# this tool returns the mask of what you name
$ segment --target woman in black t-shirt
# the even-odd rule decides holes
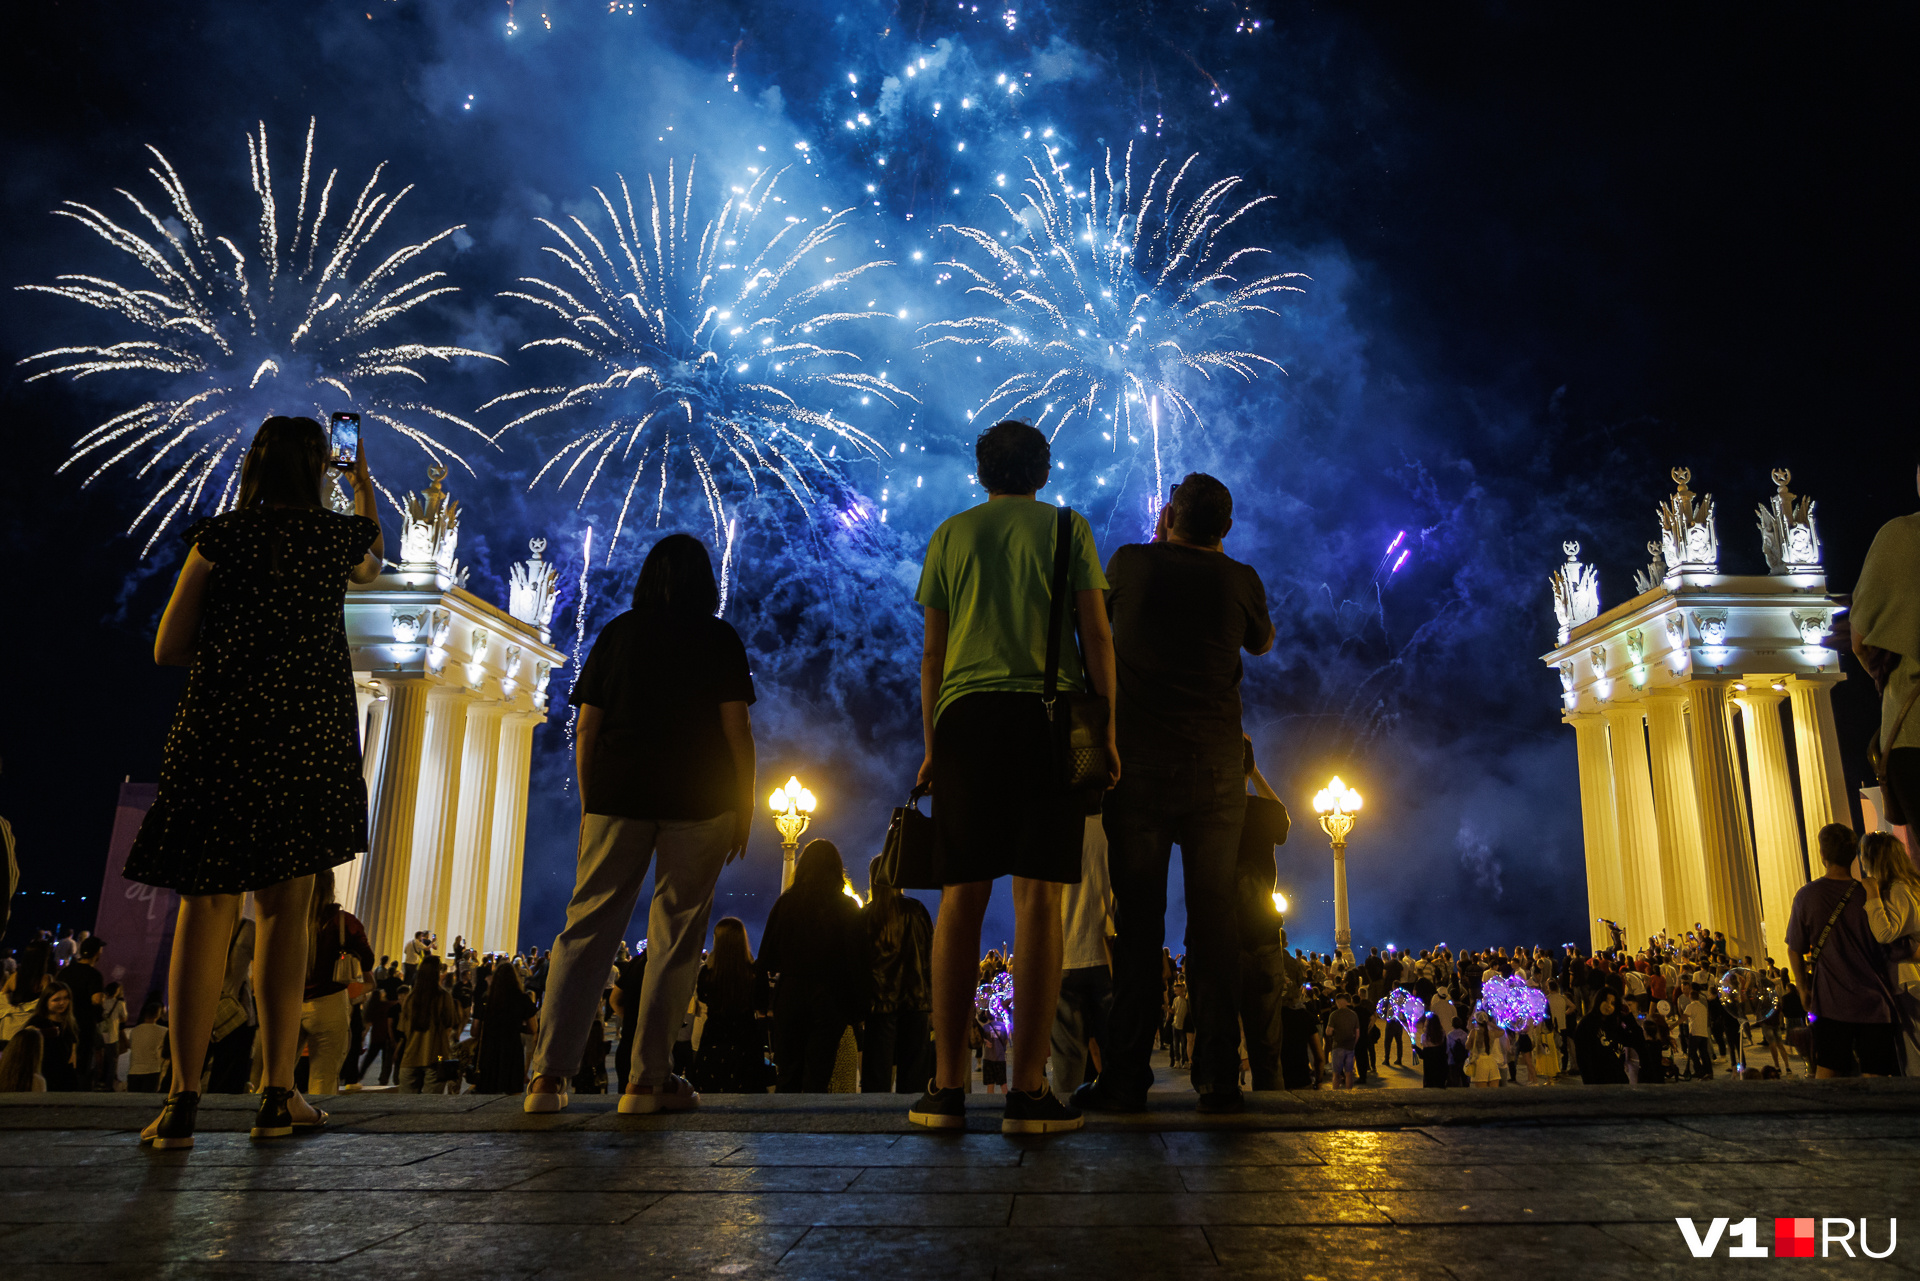
[[[690,1110],[699,1104],[692,1084],[671,1072],[671,1050],[693,990],[717,879],[724,865],[744,854],[754,807],[754,749],[748,708],[755,698],[743,644],[732,627],[718,617],[719,594],[707,548],[689,534],[661,538],[644,559],[630,611],[612,620],[596,639],[569,697],[578,710],[576,760],[583,806],[576,883],[565,926],[553,944],[532,1065],[534,1079],[523,1105],[528,1112],[556,1112],[568,1105],[565,1084],[579,1066],[617,952],[651,866],[655,884],[646,933],[649,959],[636,1008],[634,1059],[618,1108],[623,1114]]]

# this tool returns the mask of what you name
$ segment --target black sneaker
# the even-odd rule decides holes
[[[1044,1086],[1033,1093],[1009,1090],[1001,1128],[1003,1134],[1042,1134],[1081,1129],[1084,1123],[1080,1110],[1061,1103],[1049,1088]]]
[[[930,1128],[965,1129],[965,1092],[958,1087],[940,1089],[930,1080],[926,1091],[909,1109],[908,1119],[911,1123]]]
[[[1202,1114],[1215,1115],[1239,1114],[1245,1111],[1245,1100],[1243,1092],[1237,1086],[1223,1089],[1214,1089],[1199,1095],[1196,1111]]]
[[[1106,1082],[1097,1080],[1082,1085],[1076,1089],[1072,1097],[1072,1106],[1082,1111],[1123,1114],[1140,1113],[1147,1110],[1145,1094],[1123,1095],[1107,1086]]]

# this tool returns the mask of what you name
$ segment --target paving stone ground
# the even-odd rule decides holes
[[[606,1096],[582,1098],[560,1116],[525,1116],[517,1098],[360,1093],[330,1101],[336,1122],[328,1133],[260,1145],[246,1139],[251,1099],[210,1097],[191,1153],[152,1153],[135,1142],[154,1100],[121,1095],[0,1097],[0,1278],[265,1276],[315,1279],[740,1276],[750,1278],[1276,1277],[1635,1278],[1714,1275],[1760,1264],[1691,1258],[1674,1218],[1758,1217],[1760,1244],[1772,1244],[1773,1217],[1868,1217],[1878,1250],[1887,1218],[1907,1215],[1912,1234],[1888,1260],[1767,1260],[1766,1275],[1870,1277],[1920,1275],[1920,1080],[1744,1083],[1740,1085],[1260,1094],[1244,1117],[1199,1118],[1182,1099],[1137,1118],[1097,1118],[1081,1133],[1041,1138],[1000,1136],[998,1098],[972,1095],[966,1134],[916,1132],[892,1096],[769,1096],[717,1099],[691,1117],[620,1118]]]

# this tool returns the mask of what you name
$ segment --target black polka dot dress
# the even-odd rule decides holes
[[[374,520],[317,509],[255,509],[198,521],[184,536],[212,563],[187,686],[166,740],[156,798],[130,851],[125,870],[127,879],[188,894],[237,893],[261,889],[349,861],[367,848],[367,802],[357,724],[355,691],[342,609],[349,571],[365,557],[379,528]]]

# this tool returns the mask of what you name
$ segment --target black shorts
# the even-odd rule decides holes
[[[1920,811],[1920,748],[1900,747],[1887,754],[1886,767],[1887,784],[1882,790],[1881,808],[1886,821],[1893,826],[1910,825],[1915,811]]]
[[[984,691],[962,696],[944,710],[935,726],[932,765],[932,815],[935,825],[935,869],[942,885],[989,881],[1008,875],[1068,884],[1080,882],[1085,821],[1084,807],[1058,784],[1051,735],[1039,694]]]
[[[1816,1018],[1812,1025],[1813,1060],[1816,1066],[1845,1074],[1857,1069],[1863,1074],[1882,1076],[1901,1076],[1895,1024],[1847,1022],[1828,1018]]]

